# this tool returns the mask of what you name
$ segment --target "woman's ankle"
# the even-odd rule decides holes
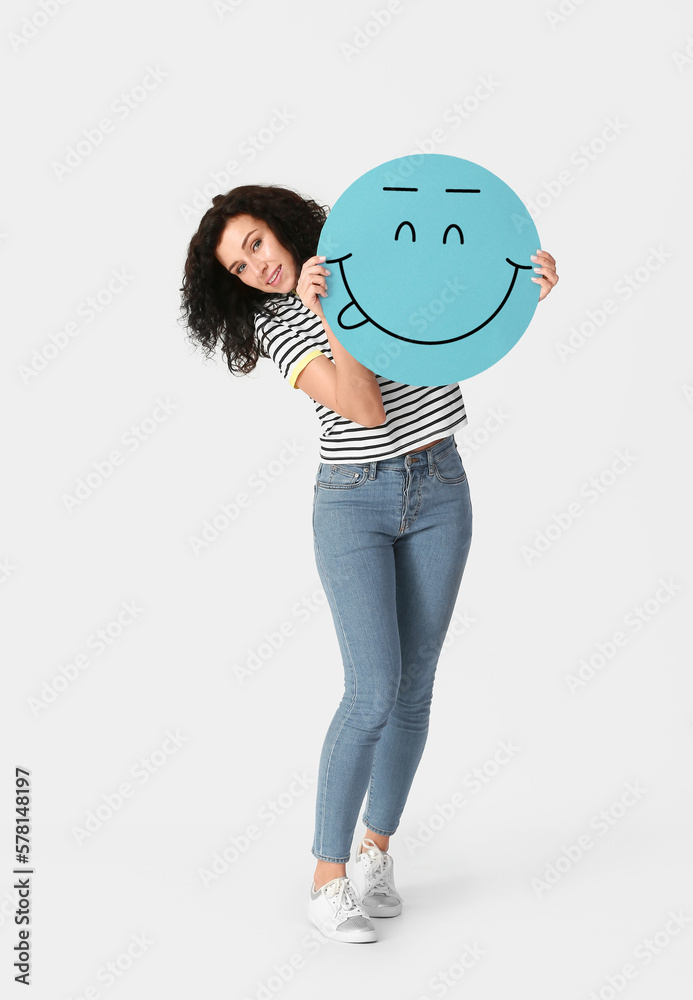
[[[326,862],[318,860],[314,875],[314,882],[316,890],[320,888],[328,882],[336,878],[345,876],[346,872],[346,865],[343,863],[338,863]]]
[[[359,846],[359,853],[363,853],[363,839],[370,839],[385,853],[387,853],[389,846],[390,836],[378,834],[367,829],[365,834]]]

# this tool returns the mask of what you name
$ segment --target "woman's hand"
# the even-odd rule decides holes
[[[304,263],[296,287],[296,292],[303,304],[322,319],[324,318],[320,297],[327,295],[325,276],[332,273],[320,263],[325,260],[325,256],[313,256]]]
[[[531,260],[542,266],[534,267],[535,272],[542,275],[542,277],[532,277],[532,280],[540,284],[541,289],[539,298],[539,302],[546,297],[559,280],[559,277],[555,270],[556,263],[555,259],[546,251],[541,250],[537,252],[537,256],[531,256]]]

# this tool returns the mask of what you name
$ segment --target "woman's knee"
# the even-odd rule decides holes
[[[397,700],[397,691],[391,689],[386,692],[381,692],[375,695],[364,693],[353,700],[346,722],[351,727],[375,734],[381,732],[386,725]]]

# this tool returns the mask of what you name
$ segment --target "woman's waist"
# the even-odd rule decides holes
[[[456,447],[454,435],[450,434],[446,436],[435,438],[431,441],[423,445],[415,443],[405,451],[397,455],[378,458],[364,456],[358,457],[341,457],[337,455],[325,456],[321,455],[320,461],[322,465],[331,464],[343,466],[366,466],[374,464],[379,468],[404,468],[414,464],[418,466],[428,464],[428,452],[433,459],[439,458],[446,453],[448,449]]]

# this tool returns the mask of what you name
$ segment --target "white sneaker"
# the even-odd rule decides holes
[[[357,893],[351,880],[347,875],[331,880],[316,891],[314,880],[311,887],[311,896],[308,908],[308,917],[323,935],[334,940],[352,943],[377,941],[377,935],[374,926],[361,907]]]
[[[354,872],[352,877],[359,894],[363,911],[370,917],[390,917],[401,914],[402,900],[394,885],[394,861],[388,853],[381,851],[371,839],[367,838],[362,841],[366,849],[363,853],[359,853],[361,845],[357,846],[354,858]]]

